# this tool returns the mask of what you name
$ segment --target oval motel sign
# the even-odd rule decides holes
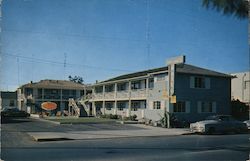
[[[57,104],[53,102],[44,102],[41,104],[41,108],[48,111],[51,110],[55,110],[57,108]]]

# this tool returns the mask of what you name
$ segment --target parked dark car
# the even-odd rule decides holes
[[[1,112],[1,117],[29,117],[30,115],[30,114],[24,111],[22,111],[17,108],[4,108]]]
[[[234,119],[229,115],[214,115],[216,116],[211,116],[209,117],[205,120],[190,124],[190,129],[192,132],[201,133],[212,134],[217,133],[236,132],[236,133],[245,132],[247,131],[247,127],[246,123],[241,122]]]

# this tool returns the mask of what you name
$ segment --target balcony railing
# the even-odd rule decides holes
[[[103,93],[96,93],[93,95],[93,99],[103,99]]]
[[[147,96],[147,94],[146,89],[139,89],[135,90],[131,90],[130,93],[128,90],[122,91],[118,91],[115,93],[116,92],[108,92],[104,93],[104,96],[103,93],[97,93],[93,94],[93,99],[129,99],[129,97],[133,99],[134,98],[146,98]],[[115,95],[116,94],[116,97]]]
[[[104,96],[105,99],[114,99],[115,93],[113,92],[106,92]]]
[[[117,98],[129,98],[129,91],[127,90],[123,91],[118,91],[116,97]]]
[[[136,90],[132,90],[131,93],[131,98],[145,98],[146,96],[146,89],[138,89]]]

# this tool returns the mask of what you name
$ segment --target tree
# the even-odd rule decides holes
[[[248,13],[249,1],[247,0],[203,0],[203,4],[202,5],[207,8],[210,8],[215,9],[219,12],[221,12],[225,15],[231,15],[235,16],[240,19],[247,19],[248,17]]]
[[[68,77],[70,81],[81,84],[83,84],[84,81],[82,77],[78,76],[71,77],[73,76],[69,75]]]
[[[248,118],[249,116],[249,106],[242,102],[237,99],[238,100],[233,100],[231,101],[232,113],[231,113],[233,117],[239,120],[246,120],[250,118]]]

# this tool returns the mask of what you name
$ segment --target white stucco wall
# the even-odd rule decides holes
[[[237,77],[235,78],[233,78],[232,81],[231,87],[232,95],[232,99],[238,99],[243,102],[250,102],[250,71],[248,72],[234,73],[230,74]]]

